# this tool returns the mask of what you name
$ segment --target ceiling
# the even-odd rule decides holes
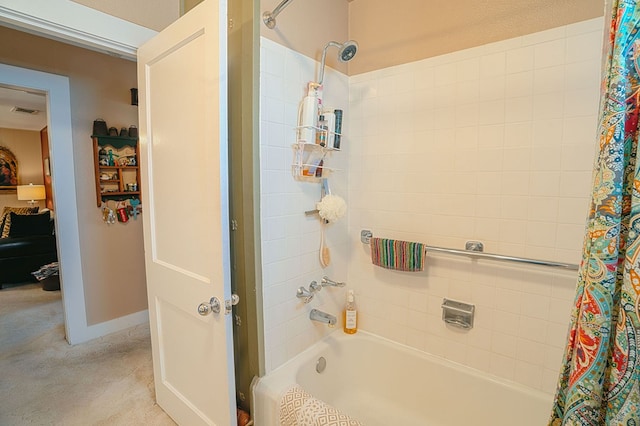
[[[352,1],[349,6],[349,38],[357,40],[360,45],[357,58],[348,64],[348,75],[355,75],[463,50],[554,29],[560,30],[567,25],[602,17],[605,9],[603,0],[469,0],[445,1],[403,0],[392,6],[388,0],[368,0],[364,1]]]
[[[0,128],[6,128],[28,130],[39,131],[46,126],[47,122],[46,103],[46,95],[29,91],[0,86]],[[23,110],[36,110],[36,113],[32,113],[15,111],[16,107]]]

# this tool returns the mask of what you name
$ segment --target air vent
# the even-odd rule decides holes
[[[12,112],[35,115],[39,113],[41,111],[34,109],[26,108],[15,106],[11,109],[11,113]]]

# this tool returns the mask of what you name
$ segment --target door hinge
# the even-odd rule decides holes
[[[231,229],[232,231],[236,231],[238,229],[238,225],[237,220],[233,219],[231,221]]]
[[[233,22],[233,18],[229,18],[228,23],[228,27],[229,29],[233,29],[234,24]]]

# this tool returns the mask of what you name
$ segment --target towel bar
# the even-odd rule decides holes
[[[427,252],[435,252],[454,255],[459,255],[478,259],[482,259],[520,263],[557,268],[559,269],[572,270],[578,270],[579,266],[576,264],[563,263],[559,262],[509,256],[497,254],[466,250],[453,249],[426,245],[424,250]],[[370,230],[361,230],[361,241],[365,244],[369,244],[373,234]]]

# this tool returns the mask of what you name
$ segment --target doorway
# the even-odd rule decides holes
[[[60,268],[60,279],[63,284],[61,290],[63,305],[66,340],[71,344],[83,342],[90,339],[86,318],[81,254],[77,212],[77,203],[75,189],[76,184],[73,157],[69,80],[66,77],[3,64],[0,64],[0,85],[11,88],[44,94],[47,100],[47,126],[49,130],[51,168],[53,179],[54,210],[56,214],[55,231],[58,238],[58,257]]]
[[[0,158],[0,163],[3,173],[0,177],[0,209],[5,216],[10,211],[37,215],[30,218],[33,222],[22,223],[15,231],[13,226],[8,226],[1,231],[0,244],[3,248],[0,258],[0,284],[4,289],[7,285],[31,283],[36,270],[42,288],[46,290],[59,289],[59,281],[56,268],[50,266],[51,262],[57,262],[57,251],[56,236],[52,229],[55,218],[50,180],[49,157],[49,142],[47,124],[46,96],[24,90],[18,90],[0,85]],[[14,157],[15,175],[11,175],[11,162],[10,157]],[[19,238],[6,238],[17,232]]]

